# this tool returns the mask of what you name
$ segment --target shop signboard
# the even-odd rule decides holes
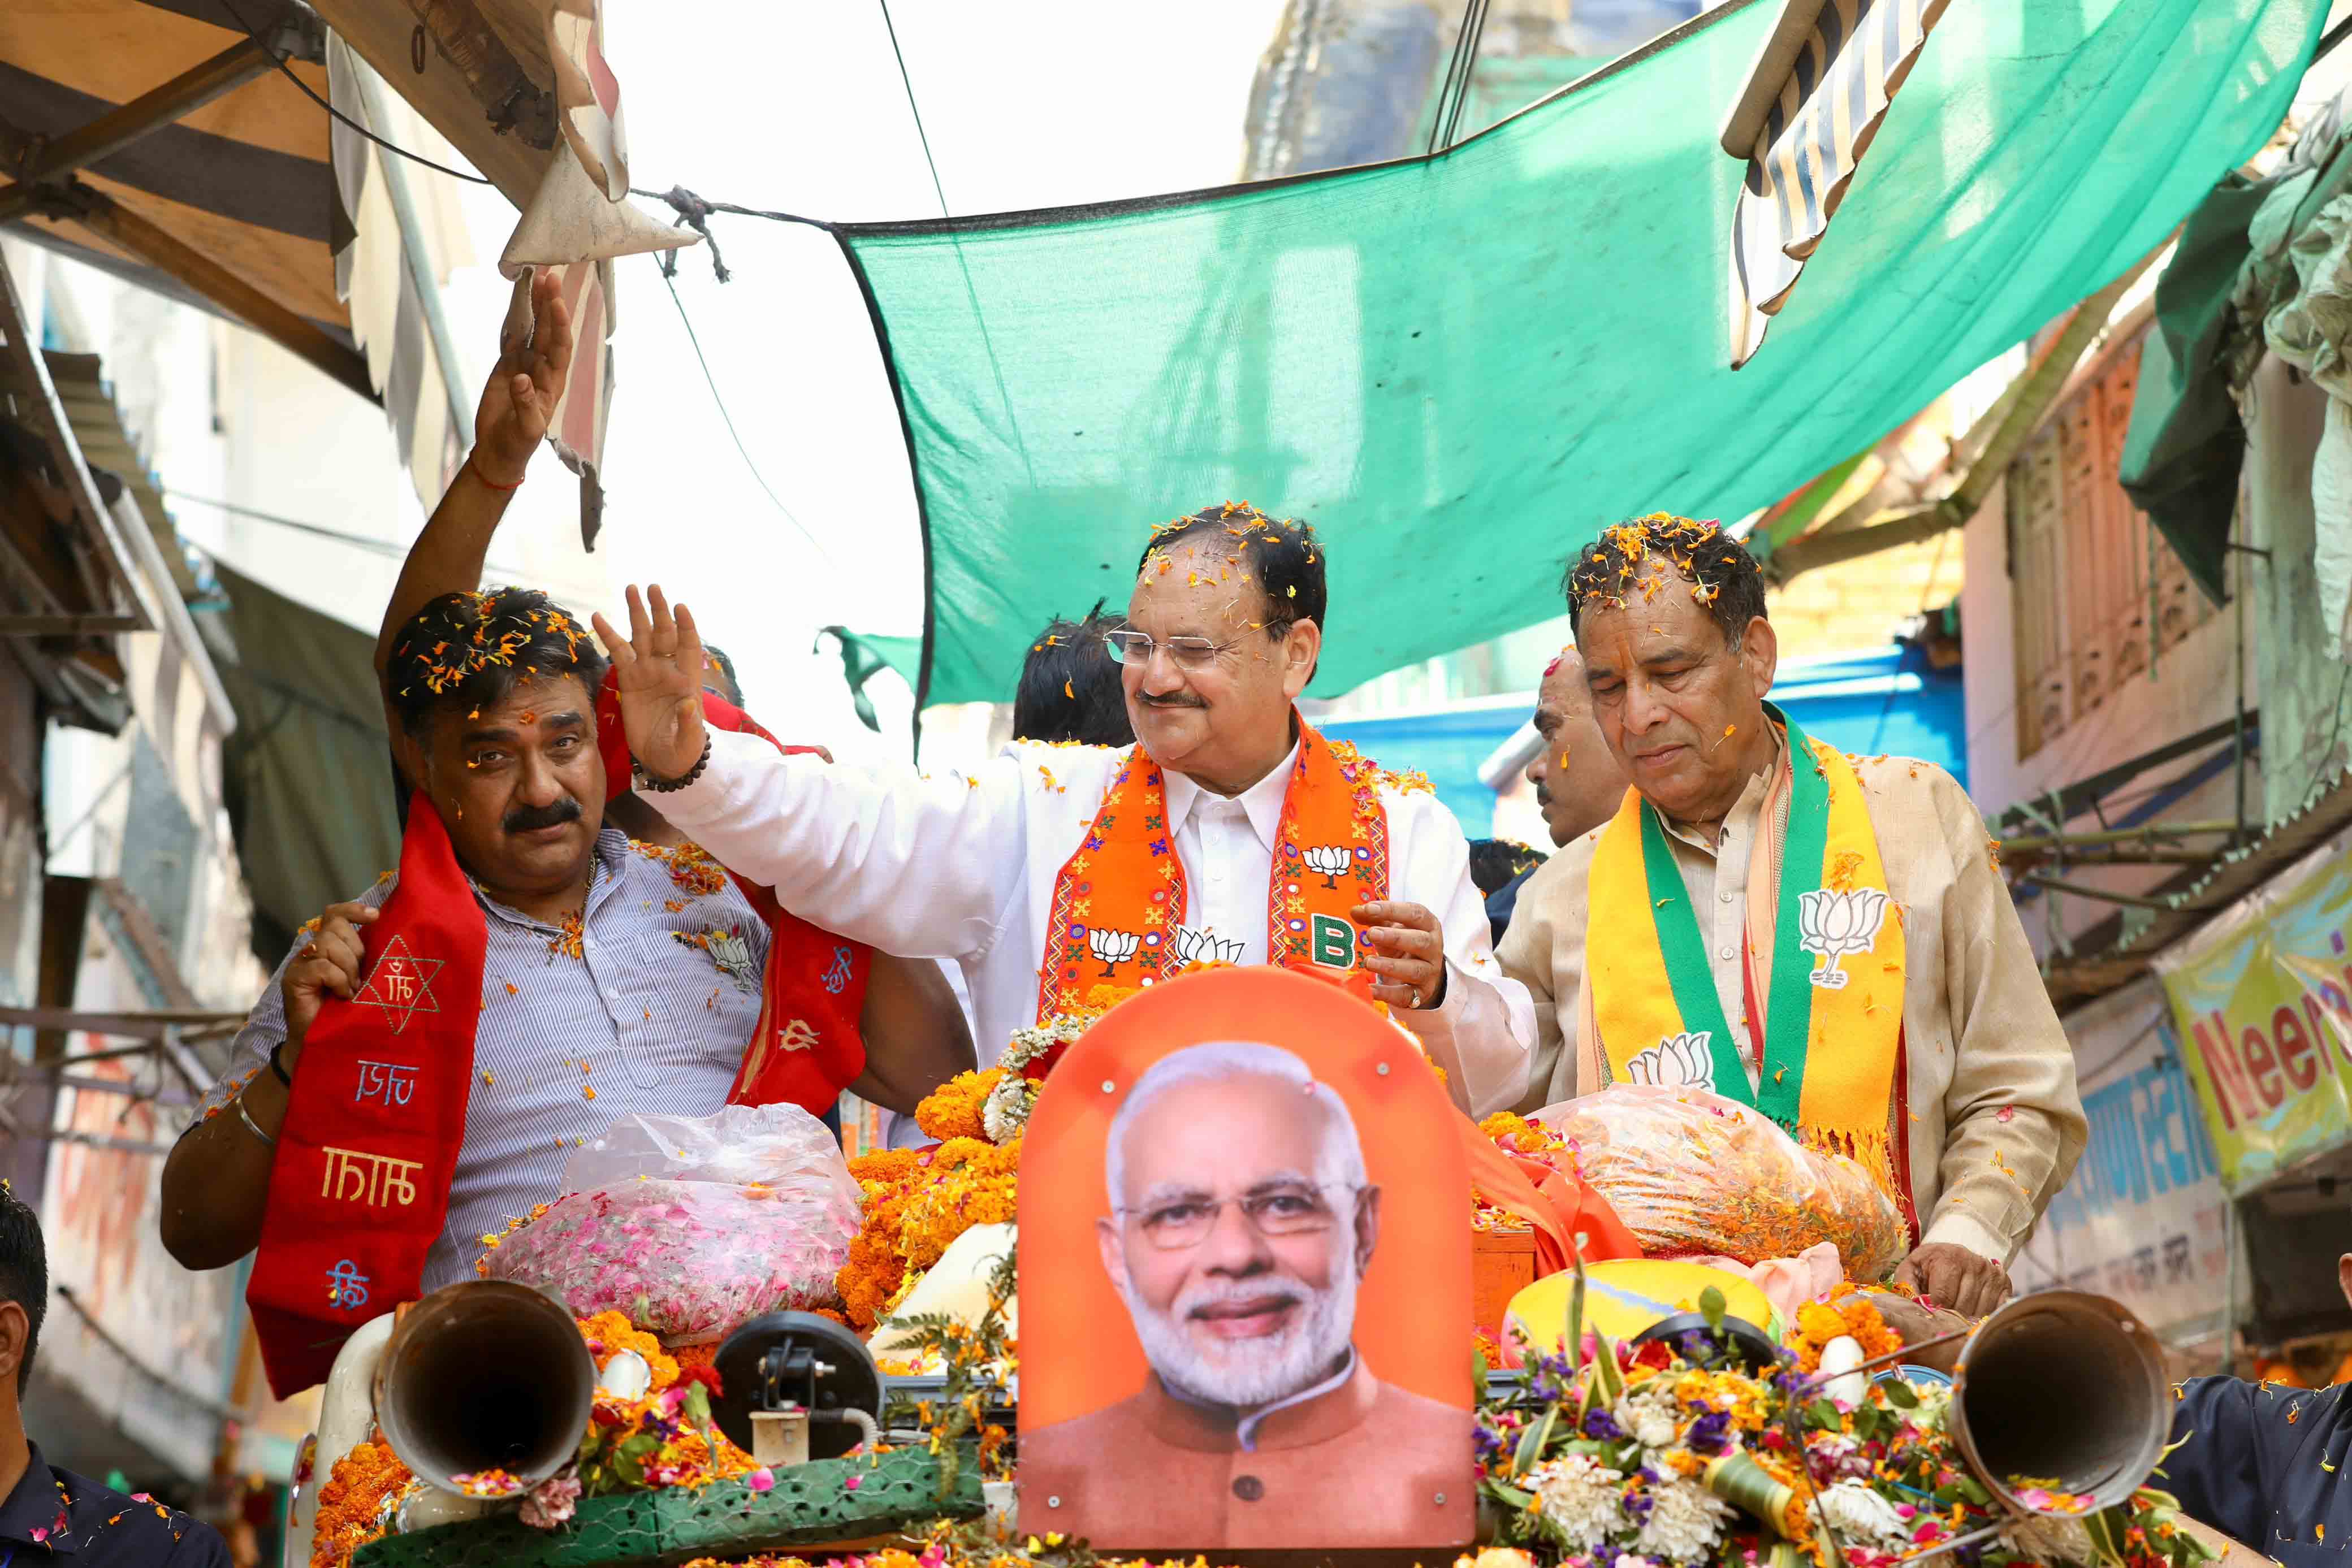
[[[2352,1136],[2352,859],[2340,838],[2313,854],[2155,961],[2218,1160],[2221,1182],[2233,1194],[2256,1188],[2287,1167]]]
[[[2065,1288],[2115,1297],[2168,1342],[2179,1346],[2218,1333],[2229,1272],[2226,1205],[2214,1153],[2167,1017],[2165,995],[2153,981],[2144,981],[2066,1019],[2078,1062],[2087,1068],[2081,1090],[2089,1129],[2084,1154],[2011,1270],[2020,1291]]]

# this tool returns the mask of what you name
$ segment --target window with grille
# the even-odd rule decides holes
[[[2007,475],[2009,557],[2016,659],[2014,696],[2018,757],[2026,758],[2093,712],[2212,614],[2217,607],[2196,588],[2168,543],[2133,505],[2116,479],[2136,390],[2143,334],[2110,356],[2106,364],[2018,455]]]

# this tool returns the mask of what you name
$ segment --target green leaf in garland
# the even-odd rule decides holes
[[[1568,1322],[1568,1336],[1571,1372],[1580,1370],[1582,1365],[1582,1334],[1586,1288],[1586,1276],[1580,1254],[1573,1258],[1574,1281],[1571,1287]]]
[[[1878,1385],[1889,1405],[1903,1410],[1911,1410],[1918,1407],[1919,1402],[1916,1394],[1906,1382],[1898,1376],[1885,1380]]]
[[[1485,1486],[1487,1493],[1511,1509],[1524,1511],[1535,1502],[1534,1494],[1504,1483],[1490,1481]]]
[[[1596,1329],[1594,1333],[1596,1350],[1593,1364],[1594,1376],[1598,1390],[1606,1405],[1613,1406],[1622,1393],[1624,1385],[1622,1372],[1618,1364],[1614,1344],[1606,1334]]]
[[[1712,1334],[1720,1334],[1727,1311],[1726,1300],[1718,1289],[1711,1285],[1703,1290],[1698,1299],[1699,1309]]]
[[[1559,1415],[1559,1407],[1555,1406],[1548,1409],[1541,1423],[1530,1427],[1524,1432],[1514,1458],[1514,1474],[1524,1475],[1540,1463]]]
[[[2105,1509],[2084,1520],[2086,1531],[2100,1563],[2110,1568],[2120,1568],[2126,1560],[2124,1539],[2129,1527],[2128,1511],[2120,1505]]]

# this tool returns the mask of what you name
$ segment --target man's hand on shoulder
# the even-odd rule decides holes
[[[1971,1318],[1986,1316],[2011,1294],[2011,1282],[2002,1265],[1956,1244],[1929,1242],[1915,1249],[1895,1273],[1895,1281],[1911,1286],[1922,1298]]]

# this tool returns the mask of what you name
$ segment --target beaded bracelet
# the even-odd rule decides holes
[[[657,779],[639,766],[635,770],[640,789],[652,792],[667,792],[680,789],[697,780],[706,769],[712,756],[712,739],[707,732],[704,747],[694,766],[683,776],[674,779]]]

